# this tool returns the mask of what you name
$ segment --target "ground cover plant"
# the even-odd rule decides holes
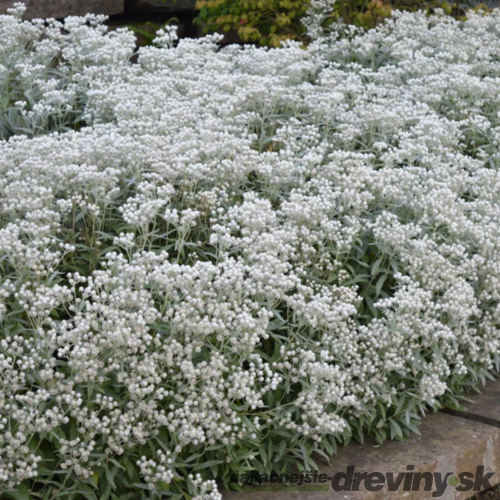
[[[159,33],[155,46],[140,48],[136,64],[133,34],[126,29],[107,34],[100,17],[70,18],[64,22],[21,21],[21,6],[0,19],[0,73],[2,94],[0,156],[0,475],[2,499],[75,499],[220,498],[214,479],[226,484],[231,475],[256,470],[267,473],[315,466],[314,460],[334,454],[338,444],[372,435],[379,441],[410,436],[425,410],[458,405],[463,394],[491,377],[499,365],[500,322],[500,12],[471,14],[465,22],[439,14],[395,13],[387,23],[365,33],[348,26],[318,38],[307,47],[293,41],[278,49],[217,45],[219,35],[178,41],[171,27]],[[314,31],[324,14],[310,12],[308,30]]]

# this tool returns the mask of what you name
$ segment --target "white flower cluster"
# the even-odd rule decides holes
[[[107,16],[89,14],[84,17],[68,17],[63,23],[52,19],[46,20],[22,21],[21,17],[26,9],[23,4],[16,4],[10,11],[11,15],[0,15],[0,140],[19,133],[34,136],[51,131],[63,131],[78,125],[86,98],[89,81],[95,81],[95,75],[104,87],[109,82],[122,77],[123,71],[129,68],[129,62],[135,48],[135,37],[131,31],[120,29],[109,33],[103,23]]]
[[[65,25],[21,22],[16,16],[0,16],[0,53],[23,62],[15,73],[22,76],[44,49],[64,52],[60,70],[72,76],[68,89],[49,89],[53,79],[39,83],[39,108],[60,115],[54,96],[66,100],[70,89],[84,100],[82,129],[33,137],[18,135],[0,143],[0,477],[6,488],[34,478],[39,462],[88,484],[100,466],[131,458],[128,475],[142,477],[151,489],[177,484],[180,467],[204,475],[188,480],[194,496],[217,500],[218,494],[208,479],[234,471],[264,468],[282,459],[313,451],[331,452],[332,443],[357,429],[384,439],[395,425],[411,429],[425,405],[436,405],[486,377],[500,361],[500,11],[490,15],[474,14],[464,23],[439,15],[399,13],[378,29],[344,40],[318,39],[305,50],[295,42],[274,50],[234,46],[218,49],[219,36],[176,41],[173,31],[159,33],[159,46],[139,49],[138,64],[129,63],[131,33],[107,34],[93,18],[70,18]]]
[[[318,39],[324,35],[323,22],[332,14],[336,0],[311,0],[305,16],[301,21],[306,29],[307,35],[312,39]]]

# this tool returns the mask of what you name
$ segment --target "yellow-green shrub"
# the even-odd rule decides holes
[[[279,46],[283,40],[293,40],[302,39],[305,31],[301,21],[307,9],[309,0],[197,0],[196,7],[199,12],[199,20],[205,24],[207,31],[227,32],[234,29],[242,41],[249,42],[256,42],[262,45]]]
[[[262,45],[279,46],[283,40],[305,40],[305,29],[301,21],[309,6],[309,0],[197,0],[196,8],[199,12],[198,21],[204,23],[206,31],[228,32],[232,30],[236,32],[241,40],[245,42],[255,42]],[[373,27],[391,14],[392,6],[382,0],[341,0],[336,4],[331,18],[326,22],[333,22],[342,19],[348,23],[367,28]]]

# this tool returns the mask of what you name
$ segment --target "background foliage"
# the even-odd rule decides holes
[[[285,40],[296,40],[307,41],[306,31],[301,21],[310,6],[309,0],[197,0],[196,8],[199,12],[196,22],[204,24],[206,32],[222,32],[235,31],[242,42],[251,42],[274,47],[278,46]],[[431,12],[437,8],[442,8],[446,13],[460,17],[469,9],[491,9],[497,5],[496,0],[488,0],[484,2],[477,0],[469,0],[459,3],[437,0],[337,0],[324,26],[341,21],[365,29],[373,28],[390,16],[394,8],[413,11],[420,10]]]

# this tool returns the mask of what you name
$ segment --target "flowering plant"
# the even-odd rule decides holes
[[[409,436],[426,410],[459,405],[463,394],[493,376],[500,363],[500,95],[500,11],[471,13],[465,22],[441,15],[396,12],[387,23],[363,34],[352,28],[344,38],[322,35],[305,49],[294,41],[278,49],[231,46],[219,49],[220,35],[178,41],[171,26],[159,31],[155,46],[140,48],[136,65],[133,33],[125,29],[109,34],[95,16],[43,23],[21,21],[21,8],[0,19],[1,70],[19,62],[13,77],[19,88],[37,88],[33,101],[4,87],[5,102],[13,102],[24,122],[4,129],[0,147],[0,484],[2,498],[74,499],[220,498],[214,478],[226,485],[232,475],[254,470],[267,474],[289,471],[295,466],[316,470],[315,456],[331,457],[338,445],[373,434],[379,442]]]

